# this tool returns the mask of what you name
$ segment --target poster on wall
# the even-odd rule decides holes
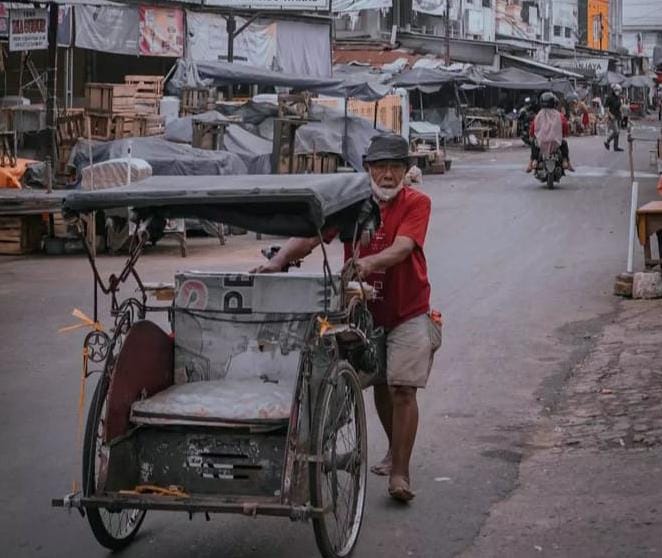
[[[9,11],[7,7],[6,7],[4,3],[0,3],[0,38],[8,38],[9,32]]]
[[[184,52],[184,13],[182,9],[139,6],[140,28],[139,51],[141,55],[171,57],[182,57]]]
[[[48,48],[48,9],[24,9],[11,9],[9,17],[9,50],[13,52],[18,51],[39,50]]]

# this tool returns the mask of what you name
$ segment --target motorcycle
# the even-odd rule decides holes
[[[540,145],[540,152],[535,173],[536,178],[546,185],[548,189],[553,189],[555,182],[560,182],[560,180],[565,174],[563,167],[563,160],[560,145],[554,142]]]

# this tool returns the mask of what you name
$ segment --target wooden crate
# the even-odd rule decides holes
[[[142,135],[147,136],[161,135],[165,133],[165,118],[161,116],[155,115],[147,115],[145,118],[145,129]]]
[[[69,235],[69,226],[67,222],[64,218],[61,212],[57,212],[53,214],[53,236],[59,238],[67,238]]]
[[[87,115],[89,119],[90,131],[90,139],[106,141],[143,135],[144,124],[141,125],[140,119],[134,114],[110,114],[94,112],[89,111]]]
[[[348,113],[362,117],[374,123],[375,119],[375,110],[377,110],[377,125],[400,135],[402,128],[402,121],[401,98],[397,95],[389,95],[384,97],[377,102],[369,102],[352,99],[348,100]]]
[[[85,86],[85,106],[88,111],[93,111],[99,113],[109,113],[119,114],[126,113],[131,114],[135,113],[136,93],[136,89],[134,85],[120,84],[87,83]]]
[[[137,95],[144,93],[151,93],[161,95],[163,94],[164,80],[164,76],[148,75],[126,75],[124,80],[127,85],[135,86]]]
[[[70,146],[75,145],[79,138],[83,138],[87,136],[85,113],[80,112],[74,114],[63,116],[59,116],[56,121],[56,139],[58,146]]]
[[[213,97],[212,90],[208,88],[183,87],[182,89],[181,102],[181,110],[193,114],[206,111],[213,106],[214,101]]]
[[[39,250],[41,245],[41,241],[44,231],[44,221],[40,215],[29,215],[25,216],[14,216],[0,217],[0,254],[11,255],[27,254]]]
[[[192,123],[192,147],[210,150],[224,150],[224,139],[227,128],[231,122],[218,120],[214,121],[206,121],[193,118]]]

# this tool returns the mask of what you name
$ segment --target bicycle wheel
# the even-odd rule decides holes
[[[364,511],[367,477],[367,447],[365,410],[361,388],[356,373],[349,363],[342,361],[336,367],[324,383],[320,392],[315,412],[311,453],[322,458],[311,463],[310,473],[311,500],[314,507],[323,509],[325,513],[313,519],[313,526],[318,547],[324,558],[341,558],[350,556],[358,539]]]
[[[103,441],[103,436],[109,378],[104,372],[96,387],[88,414],[83,447],[83,494],[88,497],[95,494],[100,470],[108,464],[109,450]],[[86,512],[88,521],[95,537],[102,546],[112,550],[119,550],[126,547],[133,539],[137,533],[146,515],[146,510],[125,510],[113,511],[102,508],[88,508]]]

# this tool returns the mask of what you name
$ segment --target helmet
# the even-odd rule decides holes
[[[531,103],[531,99],[530,97],[526,97],[524,100],[524,103],[528,105],[529,104]]]
[[[568,103],[577,102],[579,101],[579,97],[577,93],[570,93],[565,96],[565,99]]]
[[[558,100],[555,94],[549,91],[543,93],[540,97],[540,104],[542,108],[555,108],[558,104]]]
[[[615,94],[619,94],[622,92],[622,88],[621,85],[617,84],[613,84],[612,86],[612,90]]]

